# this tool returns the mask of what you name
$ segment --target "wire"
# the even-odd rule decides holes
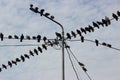
[[[13,47],[11,46],[15,47],[19,47],[22,46],[20,47],[27,46],[38,46],[43,44],[22,44],[20,45],[0,45],[0,47]]]

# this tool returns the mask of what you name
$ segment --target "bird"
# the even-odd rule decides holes
[[[105,24],[106,27],[108,24],[106,20],[104,19],[102,19],[102,23]],[[104,27],[104,26],[103,25],[103,27]]]
[[[49,13],[45,13],[44,16],[47,17],[51,14]]]
[[[16,39],[18,39],[20,38],[16,35],[14,35],[15,40]]]
[[[3,64],[2,63],[2,67],[5,69],[7,69],[7,66]]]
[[[102,45],[106,46],[107,45],[104,41],[102,44]]]
[[[25,61],[25,57],[21,55],[20,57],[23,62]]]
[[[8,39],[12,39],[12,36],[10,35],[9,34]]]
[[[79,33],[79,36],[83,36],[82,35],[81,31],[77,29],[76,31],[78,35]]]
[[[56,36],[61,40],[62,38],[61,34],[57,32],[55,32]]]
[[[30,59],[29,55],[28,54],[24,54],[24,57]]]
[[[110,44],[105,45],[110,48],[113,46]]]
[[[84,67],[82,67],[83,71],[86,72],[87,72],[87,69]]]
[[[84,42],[84,38],[85,37],[81,36],[81,42]]]
[[[120,17],[120,12],[118,10],[117,13],[118,17]]]
[[[99,42],[96,38],[95,41],[97,47],[99,43]]]
[[[17,65],[17,62],[12,60],[12,64],[13,64]]]
[[[71,35],[68,33],[66,33],[67,39],[71,39]]]
[[[46,51],[47,49],[47,48],[43,43],[42,46]]]
[[[38,13],[39,12],[38,9],[40,8],[36,7],[35,6],[35,11],[33,12]]]
[[[48,41],[48,45],[53,46],[53,44],[49,39]]]
[[[34,12],[37,13],[38,13],[38,8],[36,6],[34,10],[33,5],[34,4],[30,4],[30,8],[29,9]]]
[[[41,38],[41,35],[37,35],[37,42],[40,42]]]
[[[0,73],[2,70],[2,68],[0,68]]]
[[[54,16],[50,16],[50,19],[54,20],[52,19],[56,18]]]
[[[38,55],[38,51],[35,49],[34,48],[34,53]]]
[[[3,41],[4,35],[5,34],[1,33],[0,34],[1,41]]]
[[[104,21],[102,19],[102,22],[98,21],[96,22],[97,24],[102,26],[103,28],[104,26]],[[106,21],[105,22],[106,24]]]
[[[11,69],[12,65],[12,64],[9,60],[8,62],[8,66],[9,65]]]
[[[99,30],[99,25],[97,23],[93,22],[92,22],[94,27],[97,27]]]
[[[26,39],[30,40],[31,39],[30,36],[29,37],[27,34]]]
[[[112,13],[112,17],[117,21],[118,21],[118,16],[116,14]]]
[[[34,40],[38,38],[35,36],[32,37],[33,41]]]
[[[20,37],[20,42],[22,42],[24,38],[24,37],[23,33]]]
[[[40,15],[43,16],[45,10],[43,9],[40,10]]]
[[[33,56],[34,56],[34,53],[30,50],[29,49],[29,54]]]
[[[89,32],[91,32],[90,28],[89,27],[85,27],[85,30]]]
[[[93,32],[94,32],[94,28],[90,25],[88,25],[88,28]]]
[[[86,32],[84,28],[80,28],[81,31],[86,34]]]
[[[84,66],[86,65],[82,64],[84,63],[78,62],[79,65],[83,67]]]
[[[44,43],[45,41],[46,43],[47,37],[44,36],[43,39]]]
[[[38,50],[42,53],[42,48],[38,46]]]
[[[16,62],[20,62],[21,60],[18,58],[16,58]]]
[[[105,21],[106,19],[107,25],[106,26],[110,25],[111,23],[110,19],[108,18],[110,17],[105,16]]]
[[[71,31],[72,36],[75,38],[76,38],[76,36],[75,32]]]

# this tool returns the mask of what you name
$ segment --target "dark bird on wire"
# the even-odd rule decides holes
[[[38,38],[35,36],[32,37],[33,41],[34,40]]]
[[[34,10],[33,5],[34,4],[30,4],[30,10],[36,13],[38,13],[38,9],[37,6]]]
[[[8,67],[9,65],[11,69],[12,65],[12,64],[9,60],[8,63]]]
[[[87,69],[84,67],[82,67],[83,71],[86,72],[87,72]]]
[[[53,20],[53,19],[56,17],[52,16],[49,18]]]
[[[71,39],[71,35],[68,33],[66,33],[67,39]]]
[[[34,56],[34,53],[30,50],[29,49],[29,54],[33,56]]]
[[[24,57],[30,59],[29,55],[28,54],[24,54]]]
[[[7,66],[3,64],[2,63],[2,67],[5,69],[7,69]]]
[[[116,14],[112,13],[112,17],[117,21],[118,21],[118,16]]]
[[[16,39],[18,39],[20,38],[16,35],[14,35],[15,40]]]
[[[12,60],[12,64],[13,64],[17,65],[17,62]]]
[[[85,30],[89,32],[91,32],[90,28],[89,27],[85,27]]]
[[[42,46],[46,51],[47,49],[47,48],[43,43]]]
[[[47,37],[44,36],[43,39],[44,43],[45,42],[47,41]]]
[[[105,16],[105,21],[106,19],[107,25],[106,26],[110,25],[111,23],[110,19],[108,18],[110,17]]]
[[[84,28],[80,28],[81,31],[86,34],[86,32]]]
[[[25,57],[21,55],[20,57],[23,62],[25,61]]]
[[[44,16],[47,17],[51,14],[49,13],[45,13]]]
[[[38,55],[38,51],[35,49],[34,48],[34,52],[37,56]]]
[[[62,38],[61,34],[57,32],[55,32],[56,36],[61,40]]]
[[[76,36],[75,32],[71,31],[72,36],[75,38],[76,38]]]
[[[21,60],[18,58],[16,58],[16,62],[20,62]]]
[[[88,25],[89,29],[93,32],[94,32],[94,28],[90,25]]]
[[[85,37],[81,36],[81,42],[84,42],[84,38]]]
[[[103,27],[104,27],[104,23],[106,23],[105,19],[104,22],[102,19],[102,22],[98,21],[96,22],[97,24],[102,26]]]
[[[12,36],[10,35],[9,34],[8,39],[12,39]]]
[[[105,45],[110,48],[113,46],[110,44]]]
[[[41,35],[37,35],[37,42],[40,42],[41,38]]]
[[[94,27],[97,27],[99,30],[99,25],[97,23],[93,22],[92,22]]]
[[[51,46],[53,46],[53,44],[49,39],[47,43],[47,44]]]
[[[79,36],[83,36],[82,35],[81,31],[77,29],[76,31],[78,35],[79,33]]]
[[[27,35],[26,38],[28,40],[32,39],[30,37],[30,36]]]
[[[120,12],[118,10],[117,13],[118,17],[120,17]]]
[[[0,68],[0,73],[2,70],[2,68]]]
[[[102,44],[102,45],[106,46],[107,45],[104,41]]]
[[[99,42],[96,38],[95,41],[97,47],[99,43]]]
[[[1,33],[0,34],[1,41],[3,41],[4,35],[5,34]]]
[[[106,26],[108,26],[108,24],[106,20],[104,19],[102,19],[102,23]],[[103,25],[103,27],[104,27],[104,26]]]
[[[83,67],[85,66],[83,63],[79,62],[78,63],[79,65]]]
[[[39,50],[42,54],[42,48],[38,46],[38,52]]]
[[[40,15],[43,16],[45,10],[43,9],[40,10]]]
[[[22,42],[24,38],[24,37],[23,33],[20,37],[20,42]]]

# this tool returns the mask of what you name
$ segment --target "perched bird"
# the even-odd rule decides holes
[[[3,41],[4,35],[5,34],[1,33],[0,34],[1,41]]]
[[[99,43],[99,42],[96,38],[95,41],[97,47]]]
[[[5,69],[7,69],[7,66],[3,64],[2,63],[2,67]]]
[[[102,45],[106,46],[107,45],[104,41],[102,44]]]
[[[30,59],[29,55],[28,54],[24,54],[24,57]]]
[[[38,52],[39,50],[42,54],[42,48],[38,46]]]
[[[18,39],[20,38],[16,35],[14,35],[15,40],[16,39]]]
[[[90,28],[89,27],[85,27],[85,30],[89,32],[91,32]]]
[[[83,67],[84,66],[86,65],[82,64],[84,63],[78,62],[79,65]]]
[[[56,36],[61,40],[62,38],[61,34],[57,32],[55,32]]]
[[[40,12],[37,10],[40,8],[36,7],[35,8],[35,13],[36,13]]]
[[[25,57],[21,55],[20,57],[23,62],[25,61]]]
[[[0,73],[2,70],[2,68],[0,68]]]
[[[82,67],[83,71],[86,72],[87,72],[87,69],[84,67]]]
[[[32,37],[33,41],[34,40],[38,38],[35,36]]]
[[[20,37],[20,42],[22,42],[24,38],[24,37],[23,33]]]
[[[53,20],[53,19],[56,17],[52,16],[49,18]]]
[[[89,29],[93,32],[94,32],[94,28],[90,25],[88,25]]]
[[[35,49],[34,48],[34,52],[37,56],[38,55],[38,51]]]
[[[85,37],[81,36],[81,42],[84,42],[84,38]]]
[[[106,26],[108,25],[107,21],[104,19],[102,19],[102,23]],[[104,26],[103,25],[103,27],[104,27]]]
[[[45,13],[44,16],[47,17],[51,14],[49,13]]]
[[[105,23],[107,22],[102,20],[102,22],[98,21],[96,22],[97,24],[102,26],[103,27],[104,27],[104,23]]]
[[[47,48],[43,43],[42,46],[46,51],[47,49]]]
[[[76,38],[76,36],[75,32],[71,31],[72,36],[75,38]]]
[[[113,46],[110,44],[105,45],[110,48]]]
[[[40,10],[40,15],[43,16],[45,10],[43,9]]]
[[[53,44],[49,39],[47,43],[49,44],[47,45],[53,46]]]
[[[16,62],[20,62],[21,60],[18,58],[16,58]]]
[[[118,17],[120,17],[120,12],[118,10],[117,13]]]
[[[29,37],[27,34],[26,39],[30,40],[31,39],[30,36]]]
[[[97,23],[93,22],[93,26],[98,28],[99,30],[99,25]]]
[[[30,50],[29,49],[29,54],[33,56],[34,56],[34,53]]]
[[[11,68],[12,67],[12,63],[9,61],[8,60],[8,64]]]
[[[33,5],[34,4],[30,4],[30,10],[36,13],[38,13],[38,9],[37,6],[34,10]]]
[[[76,31],[78,35],[79,33],[79,36],[83,36],[82,35],[81,31],[77,29]]]
[[[80,28],[81,31],[86,34],[86,32],[84,28]]]
[[[47,37],[44,36],[43,39],[44,43],[45,41],[46,43]]]
[[[9,34],[8,39],[12,39],[12,36],[10,35]]]
[[[41,38],[41,35],[37,35],[37,42],[40,42]]]
[[[71,35],[68,33],[66,33],[67,39],[71,39]]]
[[[118,21],[118,16],[116,14],[112,13],[112,17],[117,21]]]
[[[17,65],[17,62],[12,60],[12,64],[13,64]]]
[[[105,16],[105,21],[106,19],[107,25],[106,26],[110,25],[111,23],[110,19],[108,18],[110,17]]]

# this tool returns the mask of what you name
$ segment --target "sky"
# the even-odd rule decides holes
[[[76,29],[80,29],[81,27],[85,27],[92,24],[93,21],[99,21],[105,17],[106,16],[107,16],[112,19],[112,13],[116,13],[119,9],[120,12],[120,0],[0,0],[0,33],[2,33],[6,36],[11,35],[19,35],[23,34],[26,35],[35,36],[39,34],[42,36],[46,36],[48,38],[53,39],[56,37],[55,32],[61,32],[61,30],[59,26],[53,22],[44,17],[42,17],[29,10],[30,4],[33,4],[41,9],[45,9],[45,12],[49,12],[50,14],[55,16],[55,20],[62,24],[64,28],[65,32],[65,33],[73,31],[76,31]],[[76,56],[80,62],[84,63],[88,71],[88,74],[91,76],[92,80],[120,80],[120,51],[119,51],[99,45],[98,47],[93,43],[85,41],[84,43],[79,42],[81,41],[73,42],[67,41],[67,42],[71,48],[71,49]],[[61,80],[62,78],[62,64],[61,49],[57,50],[51,47],[48,47],[48,50],[44,50],[43,54],[41,54],[37,56],[32,57],[28,60],[27,58],[25,62],[20,62],[17,66],[13,66],[12,68],[5,69],[1,72],[0,73],[0,80],[55,80]],[[116,48],[120,48],[120,34],[119,36],[120,30],[120,20],[116,21],[114,19],[108,27],[102,27],[99,29],[96,28],[95,32],[84,35],[86,39],[94,40],[97,39],[101,42],[104,42],[112,44],[112,46]],[[28,54],[30,49],[31,50],[32,50],[38,47],[36,46],[23,46],[15,47],[17,46],[13,46],[9,47],[0,47],[0,66],[1,68],[2,64],[7,64],[7,62],[21,56],[22,55],[27,53]],[[70,63],[67,52],[65,50],[65,79],[68,80],[77,80],[77,79],[73,70]],[[0,41],[0,45],[8,45],[35,44],[39,44],[35,41],[23,41],[22,43],[17,40],[9,40],[5,39],[4,41]],[[80,80],[89,80],[80,67],[75,63],[74,63],[77,69]],[[77,39],[79,39],[79,36],[77,36]]]

